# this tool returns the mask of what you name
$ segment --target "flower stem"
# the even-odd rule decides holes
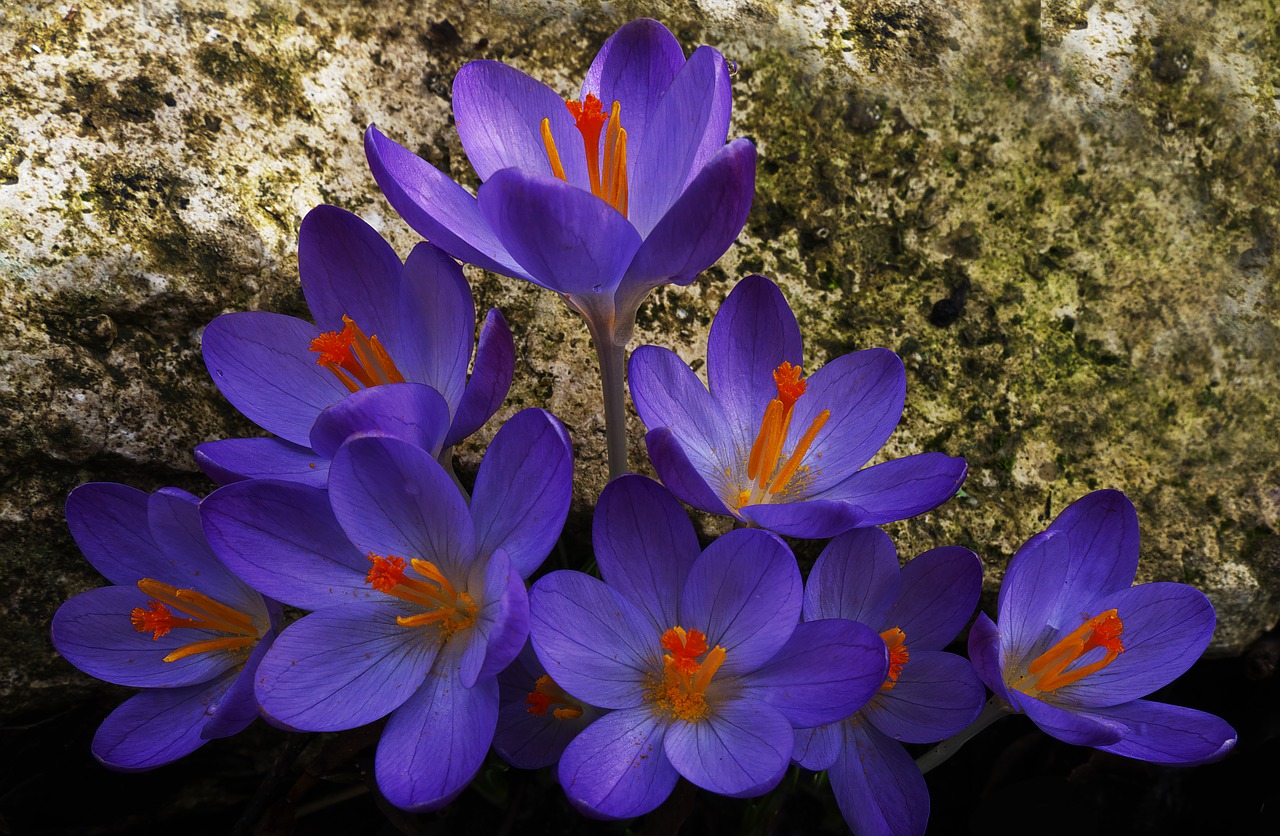
[[[610,480],[628,472],[627,437],[625,399],[625,343],[617,343],[610,332],[592,327],[591,318],[587,317],[588,325],[597,353],[601,375]]]
[[[944,762],[957,752],[968,741],[994,722],[1002,717],[1015,712],[1001,697],[993,695],[988,701],[981,714],[967,727],[955,736],[940,743],[920,757],[916,759],[916,763],[922,774],[926,774]]]

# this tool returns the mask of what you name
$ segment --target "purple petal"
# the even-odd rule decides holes
[[[356,392],[324,410],[317,419],[311,431],[310,444],[318,455],[330,460],[348,438],[358,433],[371,433],[404,441],[428,452],[434,457],[439,455],[449,423],[449,410],[446,401],[436,389],[420,383],[400,383],[376,386]]]
[[[284,630],[259,665],[256,694],[264,712],[276,722],[290,728],[311,731],[334,731],[354,728],[387,715],[410,698],[430,669],[440,647],[434,636],[424,628],[399,626],[395,618],[412,613],[405,603],[379,601],[343,604],[309,614]]]
[[[391,715],[377,748],[375,763],[377,783],[384,796],[397,807],[414,812],[428,811],[444,806],[464,789],[480,768],[493,738],[498,716],[498,688],[495,678],[482,679],[472,688],[463,688],[454,669],[439,664],[408,701]]]
[[[79,548],[95,569],[114,584],[133,585],[138,579],[166,574],[172,571],[171,562],[158,548],[152,538],[147,517],[148,493],[121,484],[104,482],[84,484],[74,489],[68,497],[66,505],[67,523]]]
[[[737,138],[713,157],[645,237],[644,242],[629,265],[624,282],[625,298],[618,304],[621,309],[636,310],[651,289],[667,282],[686,286],[722,256],[734,242],[746,222],[754,195],[756,150],[749,140]]]
[[[601,714],[588,704],[577,704],[582,714],[575,718],[555,716],[554,711],[548,711],[540,716],[533,713],[527,698],[534,690],[538,680],[546,673],[530,644],[526,644],[514,662],[498,675],[501,707],[493,744],[495,751],[508,763],[520,769],[537,769],[556,763],[572,739]]]
[[[345,600],[363,600],[375,595],[365,580],[370,565],[364,554],[352,545],[336,521],[325,490],[293,483],[264,480],[252,480],[221,487],[202,502],[201,513],[204,531],[216,553],[229,568],[256,589],[281,602],[307,610],[321,609]]]
[[[592,530],[595,555],[604,580],[648,615],[653,626],[660,634],[677,624],[679,597],[690,569],[701,551],[694,527],[683,509],[670,493],[646,477],[628,474],[611,481],[602,492],[595,511]]]
[[[1180,583],[1152,583],[1121,590],[1090,605],[1089,616],[1116,609],[1123,624],[1121,639],[1123,652],[1107,666],[1055,691],[1053,699],[1084,707],[1117,705],[1145,696],[1171,682],[1191,667],[1208,645],[1214,632],[1215,616],[1212,605],[1200,590]],[[1105,652],[1100,648],[1083,655],[1076,666],[1090,664]]]
[[[200,732],[209,715],[209,710],[236,677],[229,673],[214,682],[184,687],[149,689],[133,696],[113,711],[104,721],[95,734],[92,746],[93,756],[110,769],[128,772],[147,770],[173,762],[200,747],[205,741]]]
[[[147,608],[148,597],[135,587],[111,586],[86,591],[69,599],[56,611],[52,625],[52,640],[57,651],[72,664],[89,675],[115,684],[147,688],[188,686],[209,681],[243,661],[244,654],[227,651],[197,653],[171,662],[162,659],[171,652],[190,643],[225,637],[223,633],[205,629],[176,628],[157,639],[135,630],[130,618],[133,608]]]
[[[742,518],[761,527],[786,536],[810,539],[818,539],[836,536],[864,523],[862,510],[848,503],[836,500],[809,499],[799,501],[741,506],[738,513]]]
[[[483,605],[474,626],[467,637],[468,645],[461,660],[460,681],[464,687],[473,687],[478,679],[495,676],[513,662],[528,639],[529,629],[528,595],[523,580],[504,551],[496,550],[484,566],[474,565],[469,588],[482,588]]]
[[[627,710],[612,712],[595,721],[569,744],[560,760],[558,778],[571,804],[597,817],[620,819],[641,815],[658,807],[670,794],[680,777],[663,752],[663,738],[667,728],[647,705]]]
[[[865,719],[887,735],[901,742],[914,743],[932,743],[957,734],[971,723],[981,711],[986,697],[986,690],[969,661],[959,656],[938,651],[912,649],[908,633],[909,657],[892,689],[880,692],[862,711]]]
[[[696,465],[690,454],[671,428],[660,427],[646,434],[645,438],[646,446],[652,465],[666,488],[682,501],[691,506],[711,513],[730,514],[730,510]],[[708,463],[700,457],[699,462],[705,467]]]
[[[384,300],[384,305],[395,299],[397,304],[396,328],[388,330],[386,347],[406,380],[424,383],[436,389],[450,406],[451,413],[461,400],[473,346],[475,311],[471,290],[458,263],[441,250],[427,243],[420,243],[411,252],[404,266],[403,277],[398,294]]]
[[[318,332],[315,326],[295,318],[267,312],[251,311],[225,314],[216,318],[206,327],[202,340],[203,355],[208,371],[221,392],[234,407],[259,426],[292,443],[307,447],[311,427],[321,410],[348,394],[348,390],[333,373],[318,365],[309,347]]]
[[[1043,634],[1052,632],[1051,618],[1058,608],[1072,560],[1069,539],[1048,530],[1033,536],[1017,552],[1009,563],[1001,584],[998,601],[998,624],[1002,657],[1014,664],[1023,659],[1037,644]]]
[[[553,173],[541,132],[541,120],[548,119],[553,139],[569,182],[582,189],[587,183],[585,151],[582,137],[564,100],[548,86],[505,64],[490,60],[477,60],[464,65],[455,76],[452,92],[453,109],[459,138],[471,164],[482,181],[487,181],[500,169],[513,168],[548,177]]]
[[[781,711],[795,728],[809,728],[838,722],[852,715],[877,693],[885,678],[888,667],[888,656],[884,640],[863,624],[839,618],[800,623],[788,642],[771,661],[745,679],[743,693],[766,702]]]
[[[475,534],[468,509],[458,488],[429,453],[399,440],[371,437],[350,439],[338,452],[332,464],[329,490],[334,513],[349,538],[363,553],[429,560],[448,577],[460,580],[475,555]]]
[[[373,176],[390,204],[414,230],[455,258],[488,270],[527,280],[533,280],[515,261],[489,227],[481,213],[476,199],[460,186],[427,162],[386,137],[371,125],[365,133],[365,151]]]
[[[696,722],[673,722],[668,729],[664,741],[664,752],[674,768],[684,777],[699,787],[730,797],[749,797],[762,794],[777,785],[789,764],[794,743],[794,728],[777,709],[759,700],[747,698],[736,698],[716,705],[708,717]]]
[[[555,417],[544,410],[530,408],[517,413],[498,432],[484,455],[472,494],[471,515],[474,521],[478,553],[490,554],[499,549],[506,551],[521,577],[528,577],[539,567],[558,539],[564,524],[572,497],[573,462],[571,442],[565,429]]]
[[[818,771],[829,769],[843,750],[844,744],[844,723],[834,723],[814,728],[796,730],[792,760],[808,770]]]
[[[1122,740],[1128,728],[1121,722],[1104,717],[1058,707],[1015,691],[1010,691],[1013,698],[1012,706],[1027,715],[1042,731],[1068,744],[1095,747],[1112,745]]]
[[[731,89],[726,62],[719,52],[706,46],[696,49],[664,92],[646,125],[644,144],[636,149],[635,164],[629,176],[631,187],[630,216],[637,229],[646,237],[711,157],[725,145],[731,107]],[[623,113],[624,128],[628,120]]]
[[[511,386],[514,370],[514,343],[508,324],[497,308],[489,311],[481,328],[472,373],[456,406],[452,423],[445,441],[445,446],[453,446],[480,429],[501,406]]]
[[[198,444],[194,452],[196,462],[203,473],[217,483],[224,485],[249,479],[282,479],[322,488],[327,484],[329,464],[327,458],[319,456],[312,449],[274,438],[232,438]]]
[[[1191,766],[1220,760],[1232,751],[1237,741],[1236,732],[1230,725],[1214,715],[1183,707],[1145,700],[1137,700],[1101,709],[1093,709],[1090,714],[1123,724],[1128,728],[1124,738],[1118,743],[1097,747],[1114,754],[1161,764],[1180,766]]]
[[[402,265],[393,248],[368,224],[352,213],[331,205],[320,205],[308,212],[299,229],[298,260],[303,293],[315,321],[322,331],[340,331],[344,327],[343,316],[349,316],[367,335],[384,334],[395,326],[391,320],[396,310],[392,303],[397,297]]]
[[[849,827],[860,836],[923,836],[927,825],[930,806],[927,786],[923,776],[904,748],[865,723],[846,724],[846,744],[842,755],[830,769],[829,777],[839,807]]]
[[[785,361],[799,367],[803,360],[802,338],[797,321],[778,287],[763,276],[751,275],[738,282],[720,307],[712,323],[707,351],[707,370],[712,396],[722,406],[732,422],[747,431],[740,439],[745,450],[752,443],[768,403],[777,393],[773,371]]]
[[[968,642],[968,651],[971,663],[979,677],[996,695],[1007,702],[1012,702],[1014,698],[1009,691],[1004,679],[1000,633],[997,627],[985,613],[979,612],[970,630]]]
[[[811,569],[805,591],[804,614],[806,620],[841,618],[863,623],[874,629],[881,630],[891,626],[889,616],[899,595],[901,581],[896,549],[889,535],[876,528],[854,529],[833,539],[819,556]]]
[[[1096,598],[1132,586],[1136,575],[1139,547],[1139,531],[1136,511],[1124,493],[1114,490],[1099,490],[1091,493],[1071,504],[1047,528],[1068,538],[1073,559],[1073,573],[1068,579],[1072,597]]]
[[[860,471],[816,498],[837,499],[857,506],[862,512],[859,526],[880,525],[914,516],[932,510],[952,498],[957,492],[967,475],[967,462],[962,458],[953,458],[937,452],[919,454],[891,460]]]
[[[209,708],[210,717],[201,729],[200,735],[205,739],[216,739],[232,736],[246,728],[261,715],[254,690],[258,665],[273,644],[280,618],[278,611],[273,617],[273,629],[255,645],[249,658],[241,669],[223,675],[230,678],[229,685]]]
[[[741,529],[728,532],[712,542],[693,565],[683,589],[680,607],[680,622],[687,629],[700,629],[705,633],[708,647],[723,646],[728,653],[720,672],[729,675],[753,671],[769,660],[787,643],[799,622],[802,603],[802,584],[795,558],[785,544],[776,536],[757,530]]]
[[[605,110],[616,100],[620,105],[620,119],[627,132],[628,170],[634,171],[637,157],[660,99],[685,64],[685,57],[679,42],[661,23],[650,19],[638,19],[625,24],[606,40],[589,68],[581,90],[581,99],[592,93],[600,99]]]
[[[512,255],[539,283],[561,293],[589,298],[612,292],[641,244],[640,236],[623,215],[590,192],[553,177],[531,174],[515,169],[502,169],[486,181],[478,193],[479,207],[493,230]]]
[[[969,620],[977,606],[982,584],[982,562],[973,551],[953,546],[933,549],[920,555],[906,564],[901,571],[901,589],[895,606],[884,625],[902,629],[912,650],[940,650],[951,642]]]
[[[193,589],[266,624],[266,614],[260,596],[230,572],[212,550],[202,530],[198,500],[184,491],[172,488],[164,488],[153,493],[148,500],[148,522],[156,545],[169,561],[172,568],[160,580],[181,588]]]
[[[654,671],[662,669],[660,635],[653,632],[644,613],[619,593],[599,580],[578,572],[556,571],[540,579],[530,592],[530,635],[538,658],[555,681],[569,693],[594,705],[611,709],[631,708],[644,704],[644,686]]]

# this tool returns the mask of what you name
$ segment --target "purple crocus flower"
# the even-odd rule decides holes
[[[635,350],[630,363],[631,390],[637,411],[649,430],[645,440],[654,466],[664,484],[688,505],[713,513],[730,514],[743,521],[789,536],[824,539],[851,529],[895,521],[931,510],[954,495],[966,476],[966,461],[936,453],[912,455],[863,468],[890,437],[900,418],[905,400],[905,373],[899,357],[885,349],[868,349],[838,357],[804,379],[801,374],[802,344],[798,323],[777,286],[758,274],[743,279],[728,296],[713,321],[707,351],[708,390],[689,367],[670,350],[650,345]]]
[[[622,427],[624,353],[639,306],[652,288],[668,283],[687,285],[724,253],[745,224],[754,191],[755,148],[745,138],[726,143],[731,107],[730,78],[724,57],[712,47],[700,47],[687,59],[675,37],[657,21],[642,19],[625,24],[606,41],[588,70],[579,101],[564,101],[556,91],[511,67],[495,61],[474,61],[460,69],[453,86],[454,115],[460,140],[482,184],[475,197],[430,164],[370,127],[364,139],[370,166],[389,202],[416,231],[457,259],[556,291],[585,318],[602,364],[613,476],[625,471],[625,433]]]
[[[527,644],[516,660],[498,675],[500,699],[499,719],[493,745],[498,754],[511,765],[523,769],[537,769],[555,764],[572,739],[603,714],[599,709],[567,694],[551,677],[536,656],[531,644]]]
[[[287,478],[323,486],[331,457],[345,436],[336,435],[333,428],[366,425],[394,434],[397,424],[409,428],[398,435],[411,440],[442,406],[423,390],[428,386],[440,393],[448,419],[442,437],[420,441],[448,449],[481,427],[498,410],[509,388],[514,368],[514,347],[507,323],[495,308],[482,325],[472,376],[466,377],[474,343],[475,311],[471,292],[458,264],[430,244],[418,244],[403,265],[389,244],[359,217],[336,207],[321,204],[305,216],[299,234],[299,268],[303,292],[316,324],[281,314],[255,311],[225,314],[212,321],[203,334],[203,353],[209,373],[226,398],[244,415],[279,438],[229,439],[200,444],[195,451],[198,464],[221,484],[249,477]],[[317,420],[326,408],[365,391],[325,428],[316,428]],[[404,381],[421,385],[393,394],[372,391]]]
[[[884,642],[866,626],[837,618],[800,624],[802,589],[797,562],[779,537],[759,530],[734,530],[701,551],[692,525],[675,498],[650,479],[629,474],[610,483],[602,494],[593,523],[593,540],[603,582],[582,573],[559,570],[537,581],[530,595],[531,641],[546,670],[568,694],[610,711],[576,737],[560,757],[559,778],[572,804],[598,817],[626,818],[652,810],[668,796],[680,776],[712,792],[738,797],[763,794],[779,782],[792,756],[795,729],[819,726],[848,717],[874,695],[886,676],[888,659]]]
[[[967,659],[941,651],[969,621],[981,592],[982,563],[972,551],[957,547],[934,548],[900,568],[892,540],[877,528],[855,530],[832,540],[813,566],[805,589],[804,614],[805,619],[842,618],[858,621],[879,631],[889,651],[889,673],[875,696],[852,717],[832,725],[797,732],[795,760],[808,769],[826,770],[845,820],[858,836],[923,834],[928,820],[930,797],[922,774],[900,743],[932,743],[957,734],[978,716],[987,692]]]
[[[498,722],[498,674],[514,659],[528,636],[528,601],[523,579],[538,567],[559,536],[571,499],[572,457],[568,436],[556,418],[540,409],[520,411],[499,430],[482,461],[469,507],[441,465],[421,448],[396,439],[364,435],[347,440],[333,459],[327,491],[299,483],[259,479],[224,486],[204,501],[204,527],[216,551],[250,583],[288,604],[315,611],[286,628],[262,662],[255,693],[267,718],[285,727],[315,731],[347,730],[389,715],[374,761],[378,785],[389,801],[405,809],[426,810],[442,806],[464,789],[483,761]]]
[[[93,755],[106,766],[123,771],[140,771],[167,764],[197,749],[208,740],[232,735],[249,725],[258,714],[252,691],[255,672],[277,629],[280,609],[240,581],[215,557],[201,531],[197,498],[179,489],[167,488],[150,495],[117,483],[89,483],[74,490],[67,500],[67,519],[74,538],[89,562],[113,584],[77,595],[63,604],[53,618],[52,641],[60,654],[83,672],[108,682],[145,689],[112,712],[97,731],[92,744]]]
[[[1222,758],[1235,746],[1236,732],[1216,715],[1141,698],[1174,680],[1198,659],[1212,637],[1216,618],[1211,603],[1201,591],[1180,583],[1152,583],[1133,586],[1139,557],[1139,533],[1136,512],[1123,492],[1106,490],[1089,494],[1067,507],[1044,531],[1028,540],[1009,563],[998,598],[999,626],[981,613],[970,634],[969,652],[978,673],[995,694],[1056,739],[1142,760],[1171,765],[1204,763]]]

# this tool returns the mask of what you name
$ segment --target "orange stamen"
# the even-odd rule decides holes
[[[785,361],[774,370],[773,375],[778,394],[778,398],[783,404],[784,409],[789,412],[799,398],[806,392],[808,382],[801,378],[801,367],[793,366],[787,361]]]
[[[344,327],[342,331],[323,332],[311,341],[310,350],[318,354],[317,363],[331,371],[351,391],[391,383],[404,382],[404,378],[377,336],[367,337],[350,317],[343,315]]]
[[[442,639],[446,639],[454,633],[473,624],[478,608],[469,594],[457,591],[433,563],[415,558],[407,562],[422,579],[406,576],[406,559],[393,556],[384,557],[370,552],[366,557],[372,565],[365,579],[376,590],[423,607],[425,612],[397,617],[397,624],[406,627],[436,625]]]
[[[1110,609],[1085,621],[1076,629],[1030,663],[1027,676],[1021,678],[1013,687],[1025,691],[1050,692],[1075,682],[1106,667],[1124,651],[1122,639],[1123,625],[1116,609]],[[1104,657],[1088,664],[1069,670],[1070,666],[1091,651],[1100,648],[1106,651]]]
[[[892,690],[908,661],[910,656],[905,643],[905,635],[901,629],[895,627],[880,634],[889,651],[889,667],[886,679],[879,690]]]
[[[781,470],[774,478],[769,489],[770,494],[776,495],[785,489],[798,469],[804,457],[818,433],[830,417],[830,410],[824,410],[817,415],[796,446],[793,453]]]
[[[693,722],[705,718],[711,712],[706,700],[706,691],[715,675],[727,657],[726,649],[717,645],[708,652],[705,634],[697,630],[686,631],[678,625],[666,631],[661,638],[661,647],[672,652],[664,655],[662,676],[651,681],[646,697],[661,714]],[[704,652],[707,656],[700,662],[696,659]]]
[[[540,130],[543,141],[554,176],[562,180],[567,180],[565,172],[551,131],[549,118],[544,118],[541,123]]]
[[[681,672],[688,674],[696,672],[699,666],[696,658],[707,651],[706,636],[697,629],[686,633],[683,627],[676,626],[665,632],[661,639],[661,646],[673,653],[673,662]]]
[[[573,702],[571,697],[559,687],[549,675],[544,675],[536,681],[534,689],[527,696],[525,702],[529,705],[528,712],[542,718],[550,709],[554,718],[558,720],[576,719],[582,716],[583,710],[580,705]],[[554,705],[563,706],[551,710]]]
[[[141,633],[151,632],[153,641],[165,636],[174,628],[193,628],[235,634],[227,637],[192,642],[174,650],[164,657],[164,662],[171,662],[200,653],[221,650],[234,650],[254,644],[260,635],[251,617],[194,590],[177,588],[151,578],[144,578],[137,582],[139,589],[150,597],[146,608],[136,607],[131,611],[130,620],[134,629]],[[176,616],[173,609],[192,617],[187,618]]]
[[[218,650],[233,650],[248,646],[257,641],[257,637],[229,637],[191,643],[177,649],[165,656],[162,661],[173,662],[200,653]]]
[[[830,417],[830,410],[822,410],[812,421],[784,462],[782,458],[796,402],[806,393],[807,382],[802,376],[801,368],[784,361],[772,372],[778,396],[769,401],[748,457],[746,472],[748,487],[729,494],[737,508],[750,504],[769,501],[769,497],[785,492],[804,466],[803,462],[818,434]]]
[[[564,102],[574,120],[575,126],[582,138],[590,190],[592,194],[608,203],[626,217],[628,209],[627,154],[627,133],[621,124],[621,109],[619,101],[614,101],[608,113],[604,111],[602,101],[594,94],[589,94],[582,100]],[[554,176],[564,181],[567,177],[551,129],[549,118],[544,118],[538,127]]]

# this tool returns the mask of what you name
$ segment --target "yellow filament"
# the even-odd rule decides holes
[[[543,141],[554,176],[562,180],[567,180],[567,178],[553,137],[551,132],[549,118],[544,118],[541,123],[540,130]]]
[[[163,658],[163,662],[173,662],[203,652],[218,650],[227,650],[236,649],[250,645],[257,640],[256,634],[252,636],[229,637],[196,642],[185,645],[171,652]]]
[[[802,460],[818,433],[830,417],[830,410],[823,410],[814,420],[798,443],[792,455],[775,478],[769,490],[770,494],[775,495],[783,491],[795,474],[800,465]]]
[[[749,457],[747,474],[749,479],[755,479],[761,468],[761,461],[767,447],[770,443],[769,439],[776,425],[780,423],[783,406],[780,400],[774,398],[768,405]]]
[[[198,624],[185,624],[181,626],[199,626],[256,638],[259,632],[254,628],[250,617],[193,590],[177,588],[150,578],[138,580],[138,588],[150,597],[193,616]]]

